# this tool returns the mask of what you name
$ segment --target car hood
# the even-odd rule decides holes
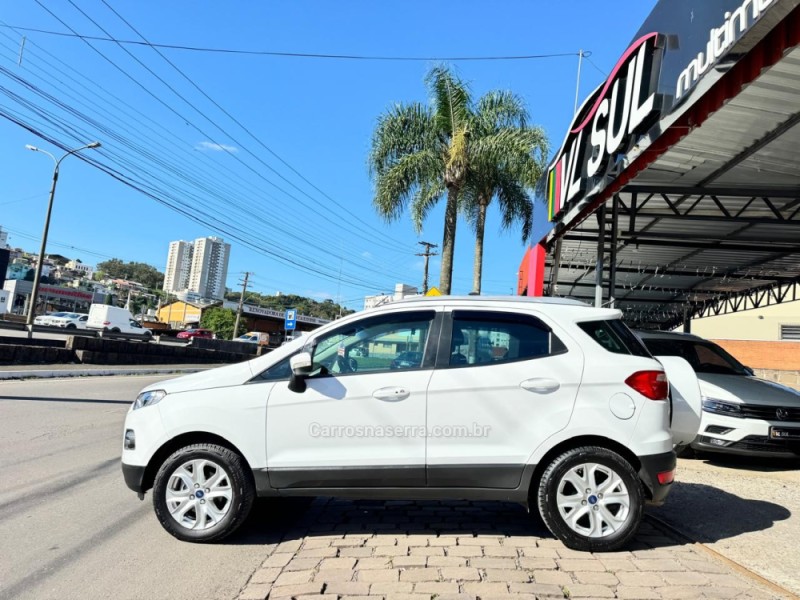
[[[169,394],[240,385],[244,384],[256,375],[272,365],[302,348],[305,338],[301,337],[263,356],[248,361],[211,369],[152,384],[144,388],[142,392],[152,390],[163,390]]]
[[[711,398],[756,405],[783,406],[800,408],[800,392],[777,383],[750,376],[710,374],[698,373],[702,395]]]

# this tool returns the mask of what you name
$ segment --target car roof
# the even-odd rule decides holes
[[[460,296],[456,295],[448,296],[409,296],[382,306],[396,305],[402,303],[429,303],[442,302],[473,303],[477,304],[502,302],[547,304],[589,307],[590,305],[584,302],[570,298],[554,297],[505,296],[486,296],[472,295]]]

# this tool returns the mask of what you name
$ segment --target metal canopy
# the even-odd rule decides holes
[[[796,46],[784,55],[737,94],[726,97],[702,124],[662,151],[651,162],[605,198],[600,197],[590,211],[564,223],[546,240],[550,251],[545,267],[545,282],[551,295],[568,296],[620,307],[635,327],[672,328],[691,318],[735,311],[796,299],[800,277],[800,50]],[[596,295],[598,282],[603,284],[603,296]]]

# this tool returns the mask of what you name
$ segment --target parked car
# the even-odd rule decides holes
[[[620,311],[593,307],[572,300],[441,296],[407,299],[339,319],[269,353],[249,361],[149,385],[136,398],[124,422],[122,468],[126,484],[141,496],[152,488],[155,514],[168,533],[184,541],[209,542],[222,539],[243,524],[257,496],[336,496],[382,498],[445,498],[515,501],[538,510],[549,529],[569,547],[586,551],[608,551],[624,546],[637,531],[646,503],[661,504],[670,490],[676,462],[669,422],[668,383],[662,366],[622,322]],[[488,337],[508,351],[488,363],[475,362],[479,345],[464,345],[465,361],[453,359],[459,338]],[[373,359],[410,344],[423,350],[417,368],[391,369],[391,361]],[[351,349],[367,345],[375,351],[353,372]],[[696,435],[698,420],[679,435]]]
[[[396,358],[391,361],[390,366],[391,369],[411,368],[415,368],[420,366],[423,354],[420,352],[405,351],[398,354]]]
[[[214,339],[214,331],[207,329],[192,328],[184,331],[179,332],[176,337],[179,339],[187,339],[196,338]]]
[[[87,329],[88,314],[66,312],[64,313],[59,313],[51,315],[48,325],[58,327],[69,329]]]
[[[248,343],[261,344],[268,344],[268,335],[260,332],[248,332],[234,339],[233,341]]]
[[[131,314],[128,309],[108,305],[96,304],[91,304],[86,328],[95,329],[107,332],[116,333],[139,334],[148,339],[152,337],[152,332],[133,319]]]
[[[36,316],[34,319],[34,325],[49,326],[51,321],[51,319],[60,317],[66,314],[66,312],[60,311],[61,312],[48,313],[50,314]]]
[[[642,332],[637,333],[653,354],[680,356],[690,363],[699,378],[702,397],[702,416],[699,434],[691,445],[694,449],[759,456],[787,456],[795,457],[800,455],[800,392],[788,387],[756,377],[751,369],[743,365],[719,345],[695,335],[673,332]]]

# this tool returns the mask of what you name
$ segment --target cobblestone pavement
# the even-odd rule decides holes
[[[381,598],[388,600],[531,600],[538,598],[688,599],[693,598],[786,598],[769,588],[765,587],[691,545],[687,545],[645,521],[634,543],[625,551],[595,554],[572,551],[553,538],[539,520],[517,505],[493,502],[379,501],[350,501],[319,498],[302,510],[271,507],[269,501],[262,501],[257,518],[275,520],[271,528],[274,543],[265,544],[265,560],[237,597],[241,600],[271,599],[334,600]]]

